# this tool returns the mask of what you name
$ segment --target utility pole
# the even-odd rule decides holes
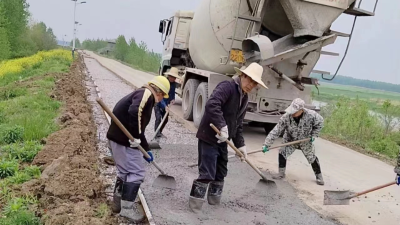
[[[72,51],[72,55],[74,58],[75,47],[76,31],[76,24],[79,22],[76,22],[76,8],[78,3],[76,2],[79,0],[71,0],[74,1],[74,18],[73,33],[73,42]],[[83,4],[87,2],[85,1],[83,1],[78,4]]]

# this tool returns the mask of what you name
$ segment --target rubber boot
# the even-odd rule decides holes
[[[190,194],[189,201],[189,206],[191,210],[195,213],[200,213],[202,208],[203,203],[205,202],[204,198],[207,190],[208,184],[206,183],[204,183],[194,180]]]
[[[281,179],[285,178],[285,172],[286,168],[279,168],[279,173],[272,175],[272,178],[275,179]]]
[[[209,183],[207,198],[209,204],[212,205],[219,205],[221,200],[223,188],[224,182],[222,181],[213,181]]]
[[[124,217],[130,221],[136,223],[142,222],[145,218],[145,214],[143,209],[135,200],[137,196],[139,190],[140,184],[128,182],[123,182],[122,192],[121,209],[120,216]]]
[[[316,174],[316,183],[319,185],[324,185],[324,182],[323,177],[321,172],[320,174]]]
[[[121,198],[122,192],[123,180],[117,177],[115,184],[113,198],[113,202],[112,211],[115,213],[120,213],[121,209]]]

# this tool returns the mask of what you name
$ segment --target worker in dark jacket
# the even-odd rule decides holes
[[[199,177],[193,183],[189,200],[189,206],[195,213],[200,212],[204,201],[205,194],[208,186],[208,193],[207,200],[210,205],[216,205],[220,203],[225,178],[227,174],[228,152],[226,140],[232,139],[234,144],[242,153],[247,158],[247,153],[245,143],[243,136],[243,120],[245,116],[248,100],[248,93],[259,84],[265,88],[267,88],[262,80],[263,69],[258,63],[252,63],[244,70],[234,69],[238,72],[239,76],[229,81],[224,81],[218,84],[207,102],[205,107],[205,111],[198,129],[197,135],[198,141],[198,159]],[[210,127],[211,122],[220,130],[221,135],[216,135],[215,131]]]
[[[163,74],[166,76],[170,83],[170,90],[168,94],[170,96],[167,98],[165,98],[154,107],[155,115],[156,117],[154,130],[157,131],[157,129],[162,121],[166,113],[166,110],[167,106],[172,105],[175,103],[176,78],[181,79],[179,75],[179,71],[177,68],[173,67],[167,72]],[[156,135],[156,138],[160,138],[163,136],[162,132],[168,122],[168,116],[164,121],[164,123],[162,124],[160,129]]]
[[[114,190],[114,211],[124,217],[134,222],[138,222],[144,219],[144,214],[134,202],[137,196],[139,188],[145,177],[145,166],[142,153],[138,149],[139,145],[145,149],[151,157],[150,159],[144,158],[148,162],[153,161],[153,156],[151,152],[145,136],[145,129],[150,121],[153,107],[155,103],[159,102],[164,98],[168,98],[168,94],[170,87],[169,82],[164,76],[155,76],[149,83],[126,96],[119,101],[114,108],[113,113],[135,139],[132,143],[113,120],[106,135],[109,140],[117,170],[117,177]]]

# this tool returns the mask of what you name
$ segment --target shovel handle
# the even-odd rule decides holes
[[[167,111],[158,127],[157,128],[155,132],[154,136],[152,140],[154,140],[158,132],[161,128],[161,127],[168,116],[169,114],[169,110],[167,110]]]
[[[116,124],[123,132],[133,143],[134,139],[134,138],[118,119],[112,112],[105,104],[100,98],[96,99],[96,100],[103,109],[103,110],[107,112],[107,113]],[[152,157],[140,146],[140,144],[138,148],[147,159],[149,159]],[[165,175],[165,172],[160,168],[156,162],[152,161],[151,163],[159,170],[161,174]]]
[[[250,165],[262,178],[262,179],[268,181],[268,180],[265,176],[257,167],[252,164],[252,162],[247,159],[244,160],[248,163],[246,164]],[[227,140],[226,141],[226,142],[239,156],[244,158],[244,155],[235,147],[233,143]],[[213,130],[219,135],[220,135],[220,131],[211,123],[210,125]]]
[[[269,150],[275,149],[291,145],[301,143],[303,142],[310,141],[310,138],[306,138],[308,139],[303,139],[295,141],[282,144],[270,147]],[[258,153],[264,151],[262,150],[253,150],[255,151],[251,151],[247,153],[248,155]],[[230,155],[232,156],[228,156],[228,158],[232,158],[236,156],[234,155]]]
[[[396,184],[396,181],[394,181],[392,182],[378,186],[361,192],[359,192],[349,196],[348,199],[349,199],[363,195],[380,189]]]

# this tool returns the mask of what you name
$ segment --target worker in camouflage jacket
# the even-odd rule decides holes
[[[315,149],[313,143],[318,136],[323,126],[324,119],[317,112],[304,108],[305,102],[301,99],[297,97],[286,110],[286,114],[281,117],[278,123],[266,138],[263,147],[263,153],[267,152],[269,147],[273,144],[274,140],[284,133],[283,143],[293,142],[298,140],[310,138],[310,141],[304,142],[298,144],[286,146],[281,148],[279,154],[279,173],[272,177],[276,179],[281,179],[285,177],[287,158],[297,149],[301,150],[311,165],[316,177],[317,184],[324,185],[324,184],[319,161],[315,153]]]
[[[397,165],[394,170],[396,174],[396,181],[397,185],[400,185],[400,151],[399,154],[397,161]]]

